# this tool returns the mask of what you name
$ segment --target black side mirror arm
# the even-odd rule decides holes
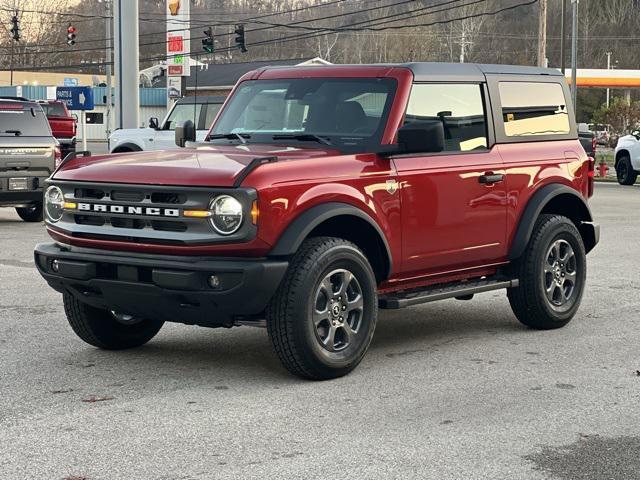
[[[403,153],[402,147],[398,144],[387,144],[385,145],[380,145],[378,150],[376,150],[376,154],[381,157],[385,158],[389,157]]]

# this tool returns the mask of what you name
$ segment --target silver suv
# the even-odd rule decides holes
[[[45,179],[49,177],[61,160],[61,153],[58,142],[53,136],[43,108],[37,102],[18,97],[0,97],[0,207],[14,207],[21,218],[28,222],[40,222],[43,217],[43,187]]]

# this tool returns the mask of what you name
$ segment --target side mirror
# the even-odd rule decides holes
[[[157,130],[159,129],[159,122],[157,117],[150,117],[148,124],[149,128],[151,128]]]
[[[178,122],[175,129],[175,142],[177,146],[181,147],[185,147],[186,143],[187,142],[196,140],[196,131],[194,123],[190,119],[182,122]]]
[[[444,151],[444,128],[441,121],[428,122],[420,122],[410,123],[403,126],[398,130],[398,142],[401,153],[432,153]]]

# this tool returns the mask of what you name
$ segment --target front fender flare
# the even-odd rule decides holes
[[[116,150],[122,148],[127,148],[131,151],[133,152],[142,151],[145,149],[136,143],[129,141],[124,143],[116,145],[110,153],[121,153],[119,152],[113,152]]]
[[[329,202],[312,207],[300,214],[286,229],[270,252],[268,256],[289,256],[294,254],[298,249],[302,243],[313,230],[315,228],[323,222],[334,217],[345,215],[357,217],[365,221],[374,228],[383,244],[385,249],[389,264],[389,271],[391,271],[392,263],[391,251],[385,235],[380,227],[372,217],[360,209],[349,204],[340,202]]]

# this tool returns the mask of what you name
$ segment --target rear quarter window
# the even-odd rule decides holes
[[[504,82],[499,82],[499,91],[502,107],[502,115],[506,137],[519,137],[565,135],[570,134],[570,124],[568,107],[561,84],[544,82]]]

